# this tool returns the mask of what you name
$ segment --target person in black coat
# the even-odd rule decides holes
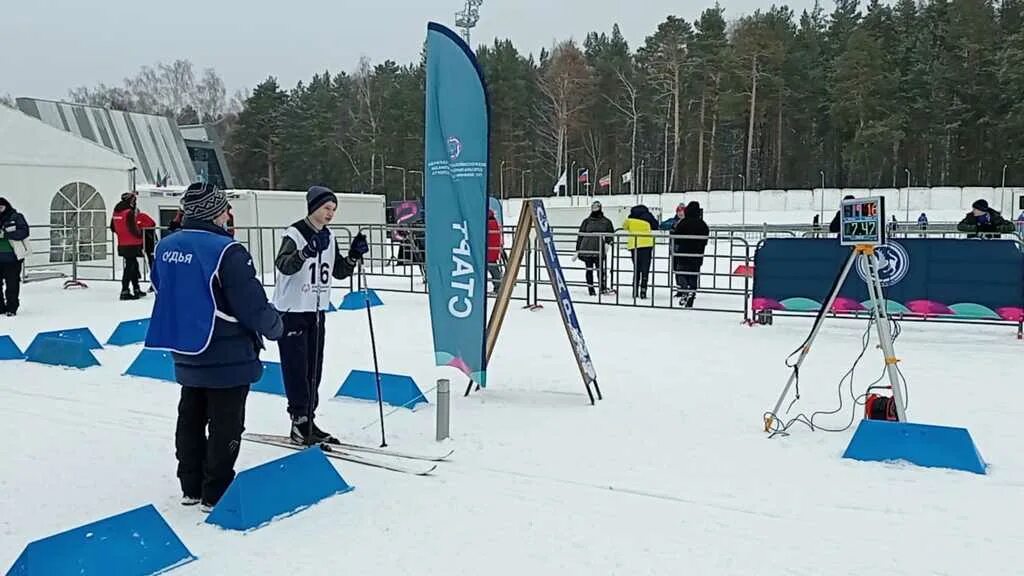
[[[841,210],[837,210],[837,211],[829,226],[829,232],[838,235],[840,231],[841,221]],[[852,195],[846,195],[842,200],[851,200],[856,197]]]
[[[609,290],[607,284],[607,258],[606,247],[613,243],[614,226],[610,219],[605,216],[600,202],[596,201],[591,205],[591,213],[580,225],[576,245],[577,258],[586,265],[586,280],[590,296],[596,295],[594,280],[594,270],[598,271],[601,292],[607,294]]]
[[[29,250],[27,241],[30,231],[29,227],[23,215],[14,209],[7,199],[0,197],[0,315],[15,316],[20,306],[20,289],[23,264]]]
[[[693,306],[699,284],[699,276],[704,254],[710,233],[709,228],[703,219],[703,212],[698,202],[692,201],[686,206],[684,218],[678,222],[672,231],[672,235],[677,237],[672,240],[673,254],[673,268],[676,273],[677,290],[676,295],[681,298],[680,304],[688,308]]]
[[[264,337],[275,341],[282,336],[283,326],[280,315],[270,304],[245,246],[234,241],[227,227],[229,215],[225,192],[205,183],[197,183],[189,187],[182,200],[185,216],[180,230],[159,241],[152,278],[157,296],[145,345],[149,348],[172,351],[176,380],[181,386],[175,441],[182,501],[187,506],[201,503],[206,512],[216,505],[233,479],[244,425],[246,401],[250,385],[262,378],[263,366],[259,359]]]
[[[986,200],[980,199],[972,203],[972,209],[957,226],[958,231],[968,233],[966,238],[1000,238],[1002,233],[1012,233],[1016,230],[1014,224],[1008,221],[997,211],[991,208]]]

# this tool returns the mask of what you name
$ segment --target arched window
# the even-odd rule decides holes
[[[73,182],[62,187],[52,199],[50,210],[50,262],[74,262],[75,245],[77,240],[79,261],[103,260],[107,257],[107,217],[104,200],[94,187],[84,182]]]

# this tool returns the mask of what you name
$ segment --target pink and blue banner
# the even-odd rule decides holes
[[[880,264],[880,275],[889,313],[895,315],[1020,322],[1024,316],[1024,256],[1018,242],[1006,240],[913,239],[892,240],[876,249]],[[753,306],[754,311],[767,309],[800,312],[817,312],[826,300],[831,285],[852,249],[841,246],[836,239],[766,239],[758,251],[756,257]],[[833,308],[835,312],[855,313],[868,310],[870,302],[862,266],[855,266],[841,289]]]

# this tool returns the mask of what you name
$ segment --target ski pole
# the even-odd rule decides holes
[[[381,379],[375,341],[375,335],[373,325],[371,307],[368,288],[364,281],[362,260],[360,260],[358,273],[359,277],[359,281],[362,287],[367,314],[370,335],[374,366],[378,405],[380,414],[381,438],[381,447],[387,447],[385,432]]]

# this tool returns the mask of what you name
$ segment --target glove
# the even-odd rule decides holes
[[[302,251],[302,255],[306,258],[313,258],[320,254],[329,248],[330,238],[330,233],[325,227],[309,238],[306,246]]]
[[[365,254],[369,252],[369,247],[367,239],[363,233],[358,233],[353,239],[349,249],[348,258],[352,261],[357,261],[362,259]]]

